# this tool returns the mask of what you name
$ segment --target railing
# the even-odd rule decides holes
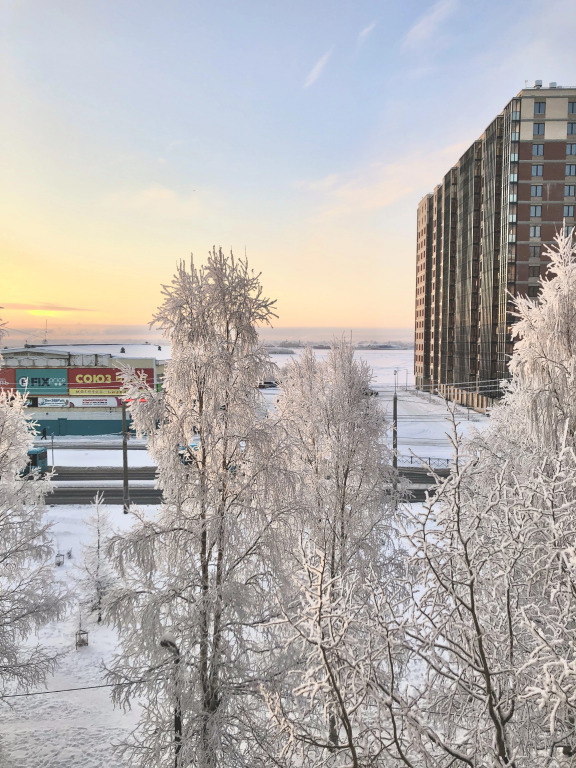
[[[431,457],[419,457],[412,455],[402,455],[398,454],[398,467],[416,466],[421,467],[424,465],[439,469],[445,468],[449,468],[451,460],[447,458]]]

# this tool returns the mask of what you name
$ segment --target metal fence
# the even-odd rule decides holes
[[[412,455],[404,455],[398,454],[398,467],[405,467],[410,466],[421,467],[424,465],[440,469],[445,468],[449,468],[451,460],[447,458],[431,457],[419,457]]]

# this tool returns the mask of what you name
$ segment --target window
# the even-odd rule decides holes
[[[513,162],[518,162],[519,157],[518,154],[519,153],[511,153],[510,157],[510,161]]]
[[[542,185],[531,185],[531,197],[542,197]]]
[[[511,115],[511,119],[514,121],[520,120],[520,111],[512,111]]]
[[[572,197],[576,196],[576,185],[565,185],[564,190],[564,196],[567,197]]]
[[[543,123],[534,123],[533,126],[533,135],[535,136],[539,136],[544,135],[545,129],[545,124]]]
[[[568,113],[571,114],[576,114],[576,102],[569,102],[568,105]]]
[[[567,126],[567,131],[568,135],[576,135],[576,123],[568,123]]]
[[[511,134],[511,141],[514,142],[520,141],[519,140],[519,132],[517,131],[513,131]]]
[[[541,165],[532,165],[532,176],[543,176],[543,166]]]
[[[541,217],[542,213],[542,206],[540,205],[531,205],[530,208],[530,216],[533,217]]]
[[[564,205],[564,209],[563,216],[566,218],[573,218],[574,216],[574,205]]]
[[[567,164],[566,167],[566,171],[565,169],[566,176],[576,176],[576,164]]]
[[[509,202],[514,203],[518,202],[517,201],[517,193],[515,192],[511,192],[509,196]]]
[[[540,258],[541,249],[541,245],[531,245],[529,246],[530,252],[530,258]]]
[[[530,266],[529,269],[529,277],[539,277],[540,275],[540,267],[538,266]]]
[[[539,286],[528,286],[528,296],[532,298],[534,298],[538,296],[539,292]]]
[[[537,237],[537,238],[541,237],[541,226],[539,225],[532,225],[534,226],[530,226],[530,237]]]
[[[573,233],[574,229],[574,225],[564,226],[564,235],[565,237],[569,237]]]
[[[510,176],[510,182],[512,183],[516,183],[518,180],[518,174],[516,173],[511,173]]]
[[[542,144],[533,144],[532,149],[532,155],[535,156],[543,156],[544,145]]]
[[[509,223],[516,223],[517,219],[517,214],[515,213],[509,213],[508,219]]]
[[[546,110],[546,103],[544,102],[534,102],[534,114],[545,114]]]
[[[569,155],[576,155],[576,144],[572,143],[568,143],[567,146],[566,154]]]

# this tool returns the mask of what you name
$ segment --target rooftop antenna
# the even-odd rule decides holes
[[[42,343],[42,344],[46,345],[48,342],[48,321],[46,318],[45,322],[45,326],[44,337]]]

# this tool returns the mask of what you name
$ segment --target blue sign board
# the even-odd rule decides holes
[[[38,369],[16,369],[16,384],[18,392],[23,393],[25,392],[30,395],[68,395],[68,382],[67,369]]]

